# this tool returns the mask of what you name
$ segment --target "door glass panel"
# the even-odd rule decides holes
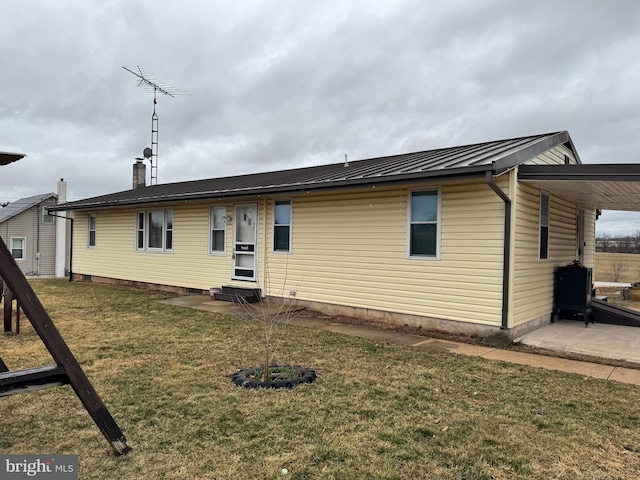
[[[257,213],[257,206],[253,205],[241,205],[235,207],[234,234],[233,277],[245,280],[252,280],[256,278],[256,251]]]

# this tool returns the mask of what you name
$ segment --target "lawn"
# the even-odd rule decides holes
[[[112,286],[41,279],[32,283],[49,313],[134,449],[127,456],[117,457],[68,386],[0,399],[0,452],[17,454],[40,453],[78,453],[81,479],[459,479],[636,479],[640,470],[640,387],[401,345],[384,344],[292,326],[283,330],[278,360],[314,367],[320,375],[316,383],[287,390],[252,390],[235,387],[228,378],[237,368],[259,364],[262,357],[259,326],[233,317],[160,304],[154,301],[168,294]],[[11,369],[50,364],[51,360],[30,326],[24,323],[21,335],[0,335],[0,355]]]

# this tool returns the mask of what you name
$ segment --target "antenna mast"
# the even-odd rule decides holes
[[[157,185],[158,143],[158,117],[156,112],[157,96],[158,91],[159,93],[173,97],[176,95],[185,94],[184,92],[172,88],[146,76],[141,67],[136,65],[137,72],[129,69],[123,66],[122,68],[129,72],[138,78],[138,87],[142,86],[148,89],[153,89],[153,110],[151,126],[151,153],[149,157],[145,153],[145,158],[149,158],[151,165],[151,178],[150,185]]]

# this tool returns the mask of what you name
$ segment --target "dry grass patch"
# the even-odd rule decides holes
[[[117,459],[68,386],[0,399],[1,430],[0,451],[7,453],[79,453],[82,479],[223,479],[307,478],[338,479],[382,478],[393,479],[604,478],[635,479],[640,468],[640,391],[637,387],[526,367],[398,345],[377,344],[365,340],[291,326],[282,331],[283,341],[277,361],[314,367],[319,374],[318,382],[288,390],[254,390],[235,387],[228,378],[237,368],[259,364],[263,354],[255,340],[261,327],[229,317],[154,302],[166,294],[107,286],[50,280],[34,282],[34,287],[134,449],[129,455]],[[25,325],[24,334],[0,336],[0,355],[11,368],[51,363],[30,327]]]
[[[615,282],[634,283],[640,281],[640,254],[628,254],[608,252],[596,252],[594,274],[595,276],[594,281],[608,282],[617,281]]]

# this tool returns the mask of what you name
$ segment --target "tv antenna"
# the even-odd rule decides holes
[[[186,93],[180,90],[171,87],[147,76],[138,64],[136,67],[137,72],[123,66],[122,68],[129,72],[138,78],[138,87],[144,87],[149,90],[153,89],[153,108],[151,132],[151,148],[144,148],[144,157],[150,160],[151,167],[151,178],[150,185],[157,185],[158,151],[158,117],[156,112],[157,96],[157,92],[172,97],[179,95],[185,95]]]

